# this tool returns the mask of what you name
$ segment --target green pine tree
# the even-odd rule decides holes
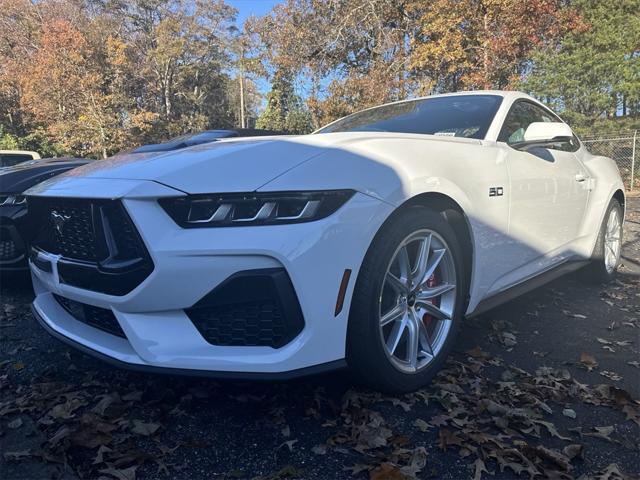
[[[576,8],[585,23],[585,28],[580,31],[567,34],[558,47],[537,51],[532,60],[532,70],[522,83],[523,88],[562,112],[564,118],[583,132],[606,129],[640,128],[640,52],[637,47],[640,36],[640,0],[618,0],[614,2],[605,2],[598,0],[574,0],[571,5]]]
[[[303,103],[302,99],[295,93],[293,83],[288,76],[280,71],[276,71],[272,83],[272,89],[267,95],[267,104],[265,109],[258,118],[256,122],[256,128],[264,129],[293,134],[300,134],[309,133],[312,129],[312,125],[310,113]]]

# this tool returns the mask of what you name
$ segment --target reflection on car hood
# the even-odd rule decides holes
[[[298,136],[262,137],[227,139],[170,152],[128,153],[119,154],[108,159],[95,162],[69,172],[58,178],[67,182],[73,177],[133,180],[151,180],[188,193],[234,192],[253,191],[285,172],[316,156],[329,152],[333,149],[349,149],[351,144],[370,139],[390,137],[417,137],[412,135],[378,132],[348,132]],[[467,141],[471,140],[419,135],[423,139],[430,138],[436,141]]]
[[[0,168],[0,194],[6,194],[21,193],[35,185],[47,179],[61,174],[79,166],[87,164],[90,160],[73,158],[63,159],[47,159],[28,161],[9,167]]]

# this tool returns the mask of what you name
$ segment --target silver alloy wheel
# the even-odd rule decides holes
[[[405,373],[416,373],[428,366],[442,349],[451,329],[456,297],[456,271],[451,251],[444,239],[437,233],[431,230],[424,229],[415,232],[405,238],[395,251],[387,268],[379,300],[379,325],[383,344],[387,355],[394,367]]]
[[[609,217],[607,221],[604,242],[604,259],[606,271],[610,274],[615,270],[619,259],[621,248],[622,225],[620,219],[618,209],[614,208],[609,212]]]

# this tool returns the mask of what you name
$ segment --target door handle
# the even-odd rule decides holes
[[[578,182],[583,182],[587,180],[587,176],[581,173],[577,173],[575,176],[575,180]]]

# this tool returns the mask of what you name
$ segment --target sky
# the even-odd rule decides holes
[[[252,15],[260,16],[269,12],[273,6],[285,0],[226,0],[226,3],[232,6],[238,10],[236,22],[237,27],[241,29],[246,19]],[[256,82],[259,91],[264,95],[270,90],[270,84],[265,78],[259,78]]]
[[[237,23],[238,28],[241,28],[245,20],[252,15],[263,15],[270,11],[274,5],[282,2],[279,0],[226,0],[226,3],[234,7],[238,10]]]

